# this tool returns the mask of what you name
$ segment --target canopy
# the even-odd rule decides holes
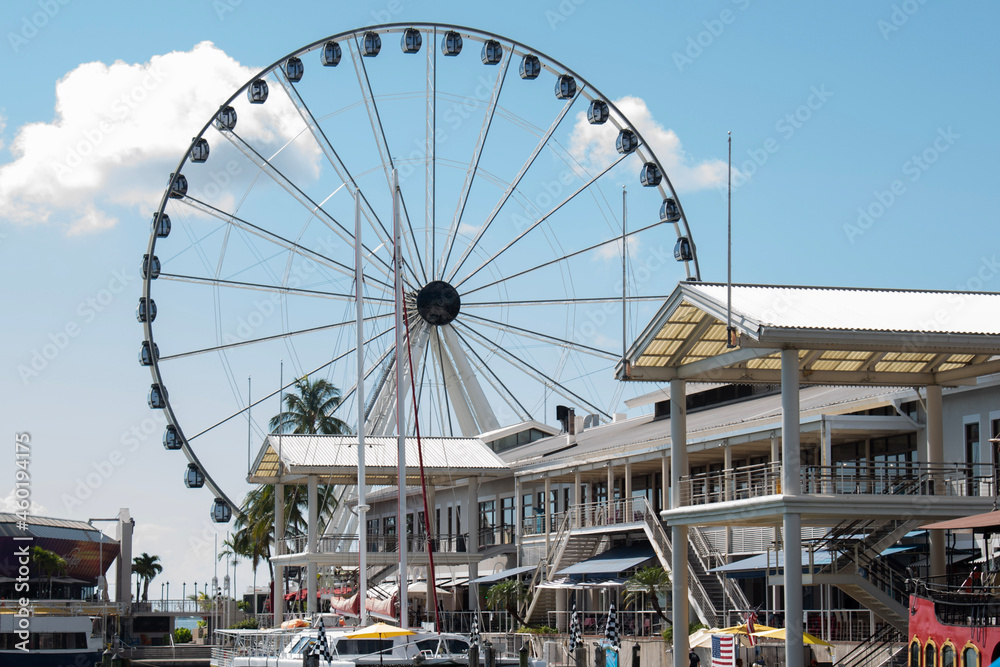
[[[740,625],[730,627],[719,630],[714,634],[737,634],[748,635],[747,625],[745,623]],[[757,636],[764,632],[768,632],[776,630],[776,628],[759,624],[755,624],[756,631],[753,636]]]
[[[373,625],[355,630],[344,635],[346,638],[357,639],[382,639],[390,637],[413,635],[417,633],[407,629],[383,623],[378,623]]]
[[[963,517],[951,520],[934,523],[922,526],[923,529],[948,529],[952,530],[967,529],[974,529],[978,532],[1000,532],[1000,511],[993,511],[991,512]]]
[[[593,557],[579,562],[563,569],[555,573],[559,575],[596,574],[616,574],[629,569],[655,557],[655,553],[649,544],[642,545],[632,545],[612,548]]]
[[[780,628],[778,629],[772,629],[764,631],[760,631],[753,633],[753,637],[760,637],[780,640],[784,641],[786,638],[786,628]],[[804,644],[811,644],[820,645],[828,647],[832,647],[833,645],[803,630],[802,635]]]
[[[535,570],[537,566],[524,566],[512,568],[488,575],[475,579],[471,583],[481,584],[486,583],[493,583],[508,578],[514,577],[527,572]]]

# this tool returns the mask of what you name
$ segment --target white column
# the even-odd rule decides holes
[[[688,526],[672,526],[672,537],[671,579],[672,583],[672,616],[673,626],[682,630],[673,633],[673,653],[675,665],[683,665],[689,651],[688,634],[685,630],[689,627],[688,579],[687,555],[688,551]],[[688,473],[686,442],[686,383],[682,380],[672,380],[670,384],[671,412],[670,422],[671,438],[671,508],[678,508],[682,506],[680,477]]]
[[[802,633],[802,589],[801,518],[799,514],[786,512],[783,517],[784,535],[785,624],[786,628],[785,652],[787,665],[804,664],[804,653]],[[801,493],[800,470],[800,452],[799,375],[797,350],[781,350],[782,434],[782,495],[795,497]]]
[[[671,497],[670,493],[671,489],[670,478],[670,459],[665,451],[661,459],[661,507],[665,510],[671,508]]]
[[[472,582],[479,577],[478,566],[480,515],[478,506],[480,481],[477,477],[470,477],[468,481],[468,497],[467,502],[469,509],[467,513],[467,520],[469,532],[468,548],[469,558],[468,564],[469,578],[469,601],[471,610],[478,610],[479,604],[479,585]]]
[[[546,555],[549,556],[550,541],[552,528],[552,518],[550,508],[551,481],[548,476],[544,481],[544,492],[542,508],[543,512],[545,533]]]
[[[943,462],[943,444],[942,389],[940,385],[927,386],[927,398],[926,402],[927,414],[927,463],[932,466],[939,465]],[[932,530],[929,535],[930,547],[930,569],[929,573],[931,577],[942,576],[946,574],[945,530]],[[940,478],[934,475],[934,494],[940,494],[944,492]]]
[[[572,502],[575,507],[574,512],[573,525],[578,528],[582,527],[582,511],[580,498],[581,482],[581,473],[579,469],[576,469],[574,473],[574,483],[572,495]]]
[[[833,481],[833,476],[829,468],[833,465],[832,456],[832,427],[824,415],[821,419],[821,436],[822,440],[821,447],[821,464],[824,469],[821,479]],[[820,493],[832,493],[834,488],[828,488],[825,483],[816,491]]]
[[[727,443],[724,447],[724,500],[729,501],[734,499],[733,478],[733,464],[732,447]]]
[[[518,550],[516,563],[517,567],[521,565],[520,558],[520,545],[522,544],[523,528],[523,520],[524,510],[522,497],[523,493],[520,479],[515,477],[514,481],[515,507],[515,544]]]
[[[615,480],[613,463],[609,461],[607,469],[607,508],[608,524],[611,524],[615,522],[615,512],[614,489]]]
[[[318,501],[317,486],[317,477],[310,475],[307,479],[307,544],[306,549],[309,559],[307,565],[307,613],[312,614],[317,613],[317,565],[312,556],[317,552],[318,515],[317,506]]]
[[[275,506],[274,519],[274,556],[279,556],[283,554],[284,521],[285,506],[284,499],[284,484],[276,483],[273,492]],[[284,566],[278,562],[274,569],[274,582],[273,611],[275,615],[275,625],[278,626],[283,620],[284,602]]]
[[[625,463],[624,482],[624,497],[623,510],[626,514],[625,520],[628,522],[632,520],[631,512],[632,494],[633,485],[632,484],[632,468],[631,461],[626,459]]]

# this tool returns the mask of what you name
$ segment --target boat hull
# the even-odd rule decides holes
[[[88,651],[27,651],[14,651],[0,651],[0,663],[5,667],[92,667],[101,661],[102,652],[98,650]]]
[[[923,667],[926,654],[930,645],[937,658],[934,664],[942,664],[941,652],[950,645],[956,656],[955,665],[963,665],[967,662],[960,657],[972,649],[978,656],[978,665],[985,667],[992,664],[1000,655],[1000,624],[995,613],[988,611],[992,605],[969,605],[952,601],[938,600],[911,594],[909,607],[908,658],[907,664],[913,667]],[[967,606],[970,613],[978,614],[977,618],[962,617]],[[920,648],[917,654],[916,644]],[[1000,612],[1000,605],[995,611]]]

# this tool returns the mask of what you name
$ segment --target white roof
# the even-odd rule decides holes
[[[792,286],[732,285],[732,306],[734,312],[762,327],[915,332],[1000,335],[1000,293],[962,292],[919,290],[873,289]],[[684,285],[691,294],[700,294],[724,308],[726,302],[726,284],[688,283]]]
[[[279,436],[273,434],[266,437],[252,469],[250,482],[267,483],[275,481],[279,450],[287,475],[296,476],[318,475],[323,482],[357,484],[358,450],[358,436],[288,434]],[[435,484],[467,476],[500,477],[510,474],[507,465],[479,438],[456,438],[422,437],[423,463],[425,475]],[[365,436],[366,479],[369,485],[396,484],[398,460],[397,455],[397,438],[393,436]],[[419,456],[417,438],[408,436],[405,440],[405,457],[408,483],[419,483]]]

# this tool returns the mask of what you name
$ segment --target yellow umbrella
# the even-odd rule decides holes
[[[374,638],[381,639],[389,637],[412,635],[417,633],[407,629],[383,623],[378,623],[373,625],[355,630],[344,635],[346,638],[357,639]]]
[[[346,638],[357,639],[381,639],[400,636],[413,635],[417,633],[407,629],[383,623],[378,623],[373,625],[353,631],[344,635]],[[382,664],[383,658],[383,650],[379,650],[380,665]]]
[[[783,640],[786,639],[786,628],[780,628],[778,629],[770,629],[753,633],[753,636]],[[804,644],[814,644],[828,647],[832,647],[833,645],[804,631],[802,634]]]
[[[716,634],[742,634],[747,635],[748,633],[747,624],[743,624],[715,631]],[[768,626],[755,624],[755,628],[756,632],[753,634],[756,636],[763,632],[773,631],[775,628]]]

